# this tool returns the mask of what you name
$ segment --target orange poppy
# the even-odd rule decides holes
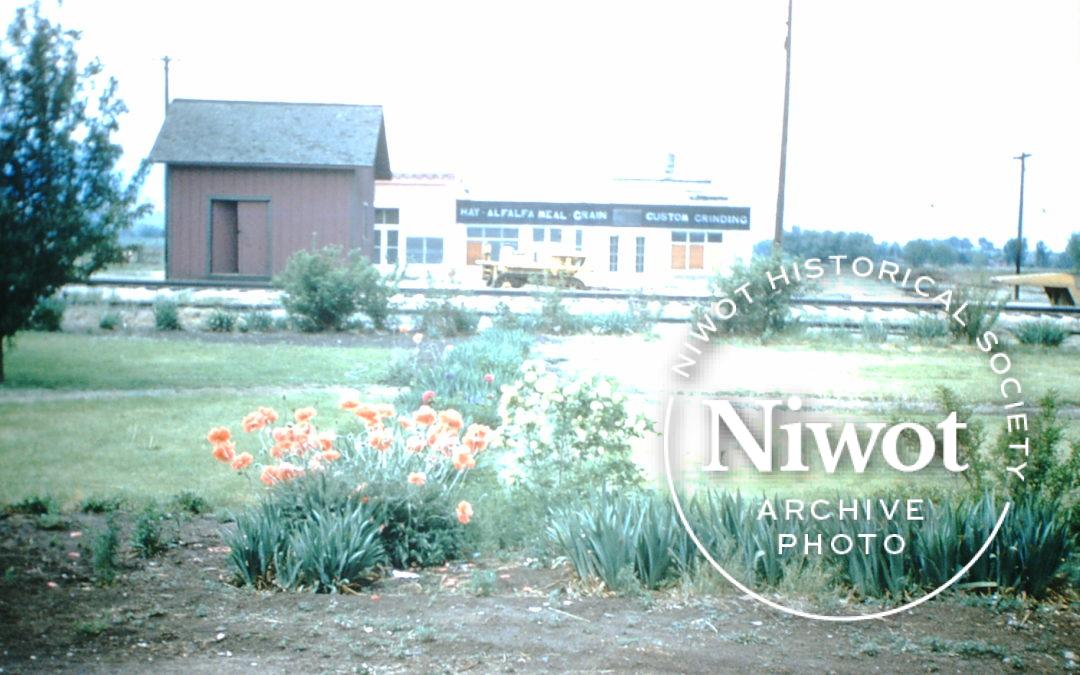
[[[213,449],[213,453],[214,458],[222,462],[227,463],[232,462],[235,456],[235,444],[230,442],[222,442],[215,445]]]
[[[374,449],[381,452],[389,449],[393,443],[393,437],[391,433],[385,429],[380,427],[369,435],[368,442]]]
[[[279,419],[278,413],[274,409],[267,407],[259,407],[258,412],[262,415],[265,420],[267,424],[271,424],[275,422]]]
[[[413,413],[413,418],[417,425],[426,426],[433,424],[436,418],[436,413],[430,406],[422,405]]]
[[[407,479],[408,483],[418,486],[423,486],[426,482],[427,478],[425,473],[421,472],[413,472],[409,474]]]
[[[267,466],[261,471],[260,476],[260,481],[267,485],[273,485],[277,480],[275,473],[272,467]]]
[[[304,407],[296,410],[294,414],[297,423],[302,423],[307,422],[317,415],[316,410],[312,407]]]
[[[469,523],[473,515],[473,509],[471,504],[467,501],[462,500],[456,507],[457,518],[461,524],[466,525]]]
[[[230,466],[235,470],[241,470],[251,465],[254,459],[250,453],[244,452],[237,456]]]
[[[457,411],[453,409],[448,409],[441,412],[439,415],[440,422],[447,427],[456,432],[462,428],[463,422],[461,414]]]
[[[337,460],[341,458],[341,453],[336,450],[330,449],[323,451],[320,455],[321,459],[328,462]]]
[[[473,469],[476,465],[475,459],[472,453],[466,448],[460,448],[453,454],[453,464],[455,469],[459,471],[466,469]]]
[[[207,435],[207,440],[212,444],[218,444],[228,442],[231,438],[231,433],[226,427],[215,427],[210,430]]]

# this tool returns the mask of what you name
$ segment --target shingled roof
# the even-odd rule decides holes
[[[170,103],[164,123],[150,155],[151,161],[192,165],[341,167],[374,166],[377,179],[391,179],[381,106],[176,99]]]

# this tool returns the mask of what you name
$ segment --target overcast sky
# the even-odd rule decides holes
[[[736,204],[750,205],[757,240],[771,237],[774,220],[783,92],[785,0],[685,3],[486,2],[482,3],[151,1],[68,0],[62,8],[46,3],[46,11],[83,35],[80,54],[100,57],[129,107],[119,135],[130,168],[149,152],[163,117],[162,55],[173,57],[170,94],[174,97],[382,104],[385,110],[391,165],[395,171],[452,171],[489,194],[505,183],[518,195],[530,184],[546,197],[556,184],[618,176],[661,176],[670,151],[680,178],[708,178]],[[862,231],[884,240],[950,236],[987,237],[999,245],[1016,233],[1020,151],[1029,152],[1024,234],[1060,250],[1080,221],[1080,0],[954,1],[795,0],[786,225]],[[144,193],[159,209],[163,192],[161,170],[152,172]],[[19,3],[5,3],[7,18]]]

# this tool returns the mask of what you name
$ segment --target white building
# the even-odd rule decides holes
[[[406,174],[376,183],[376,262],[388,267],[406,262],[409,277],[442,279],[451,276],[466,283],[479,278],[479,269],[473,264],[489,245],[492,256],[498,259],[508,247],[539,262],[552,253],[580,252],[586,261],[580,276],[589,287],[646,288],[673,285],[711,275],[740,258],[749,259],[753,247],[749,207],[729,205],[726,198],[715,194],[708,181],[658,180],[618,180],[604,184],[538,192],[496,190],[468,190],[454,176],[445,174]]]

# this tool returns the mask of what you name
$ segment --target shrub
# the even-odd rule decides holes
[[[268,332],[274,329],[274,324],[273,319],[270,313],[262,310],[254,310],[244,314],[239,323],[240,330],[246,332]]]
[[[50,497],[34,495],[26,497],[19,501],[5,507],[5,512],[11,514],[34,515],[42,515],[54,512],[58,509],[54,500]]]
[[[388,382],[408,387],[397,397],[396,403],[400,408],[413,409],[428,401],[423,400],[425,392],[433,392],[438,406],[458,409],[466,420],[494,426],[499,423],[498,409],[499,389],[501,385],[515,380],[521,363],[527,356],[533,340],[524,332],[491,329],[478,336],[454,345],[442,345],[426,340],[421,334],[416,347],[394,360],[388,375]]]
[[[908,334],[916,340],[925,341],[929,341],[944,337],[949,333],[949,319],[938,317],[940,316],[925,314],[919,314],[907,327]]]
[[[54,332],[60,331],[63,317],[66,307],[66,303],[62,298],[56,297],[40,298],[28,318],[28,326],[31,330]]]
[[[1022,344],[1056,347],[1062,344],[1068,335],[1068,331],[1058,322],[1044,319],[1036,321],[1026,321],[1019,324],[1012,329],[1013,333]]]
[[[950,332],[955,339],[963,339],[972,344],[985,332],[992,329],[998,319],[1003,308],[1004,304],[996,299],[996,291],[992,289],[964,286],[957,286],[952,289],[951,307],[958,309],[967,302],[967,307],[961,315],[965,324],[950,318],[947,323]]]
[[[114,516],[110,514],[107,518],[103,529],[94,538],[92,544],[92,566],[95,578],[98,583],[103,585],[110,584],[114,581],[118,570],[119,536],[119,527]]]
[[[524,483],[527,487],[556,495],[589,487],[633,487],[641,483],[641,472],[630,456],[632,439],[642,438],[652,425],[643,415],[631,416],[626,407],[626,397],[618,391],[615,379],[599,376],[584,377],[563,385],[556,374],[548,371],[543,361],[530,360],[522,364],[517,382],[503,387],[499,410],[503,423],[502,431],[507,447],[514,449],[514,458],[521,469]]]
[[[719,329],[723,332],[760,337],[764,339],[783,332],[792,326],[791,309],[792,297],[809,289],[811,285],[804,280],[797,279],[788,271],[789,284],[779,280],[774,290],[768,279],[769,275],[775,276],[779,274],[782,261],[778,256],[767,258],[756,258],[749,265],[738,261],[727,274],[719,274],[710,281],[711,293],[718,298],[730,298],[737,305],[737,312],[725,321],[710,314],[710,318],[719,320]],[[747,302],[740,288],[752,298],[754,302]]]
[[[460,553],[463,529],[472,517],[472,505],[458,497],[465,476],[476,464],[476,458],[490,443],[492,429],[474,424],[463,430],[465,424],[457,410],[437,412],[425,405],[409,416],[398,417],[393,405],[361,403],[357,396],[346,396],[340,407],[349,415],[340,422],[358,425],[349,433],[320,432],[312,422],[317,412],[310,407],[296,410],[294,423],[275,427],[278,417],[272,409],[262,407],[245,417],[241,426],[257,438],[259,462],[251,452],[237,452],[236,442],[226,427],[213,428],[208,435],[214,457],[238,471],[255,471],[262,483],[272,488],[259,509],[240,518],[232,538],[238,550],[232,558],[243,583],[259,586],[272,582],[287,587],[315,587],[325,591],[334,574],[340,573],[338,584],[357,583],[357,566],[369,566],[384,559],[396,566],[440,564]],[[370,519],[376,526],[378,546],[364,544],[368,552],[356,561],[341,559],[339,554],[348,543],[366,539],[369,532],[360,525]]]
[[[1065,434],[1066,426],[1059,418],[1061,403],[1058,393],[1051,391],[1039,398],[1039,412],[1033,416],[1029,415],[1027,429],[1002,430],[991,450],[990,464],[994,466],[1015,466],[1025,462],[1023,481],[1010,478],[1005,484],[998,483],[997,490],[1014,501],[1035,497],[1057,504],[1064,519],[1075,532],[1080,533],[1080,444],[1068,441]],[[1028,453],[1020,449],[1027,443]]]
[[[422,308],[418,329],[424,334],[436,337],[450,337],[475,334],[481,317],[478,312],[450,302],[447,298],[441,301],[428,301]]]
[[[94,514],[103,514],[116,512],[122,508],[123,504],[123,500],[117,497],[87,497],[81,501],[79,508],[83,513]]]
[[[206,329],[215,332],[223,332],[227,333],[232,331],[236,323],[236,317],[231,313],[220,309],[216,309],[208,315],[205,324]]]
[[[888,327],[886,323],[881,321],[874,321],[867,318],[862,323],[860,327],[860,331],[864,341],[871,343],[885,343],[888,338]]]
[[[106,312],[100,317],[99,324],[99,328],[103,330],[114,330],[121,325],[121,320],[118,314],[111,312]]]
[[[374,266],[356,250],[345,256],[340,247],[326,247],[317,252],[299,251],[290,258],[285,269],[274,281],[275,286],[283,290],[283,305],[299,328],[306,331],[342,330],[346,328],[352,315],[359,311],[365,314],[377,329],[383,329],[390,312],[390,299],[396,291],[395,279],[382,277]]]
[[[182,330],[177,302],[166,299],[156,301],[153,308],[154,310],[155,326],[158,330],[163,331]]]
[[[182,491],[173,497],[172,501],[175,508],[181,511],[195,515],[207,513],[211,512],[211,504],[204,498],[191,491]]]
[[[133,527],[131,542],[132,547],[140,557],[149,558],[165,550],[160,528],[161,516],[153,507],[147,507],[138,516]]]

